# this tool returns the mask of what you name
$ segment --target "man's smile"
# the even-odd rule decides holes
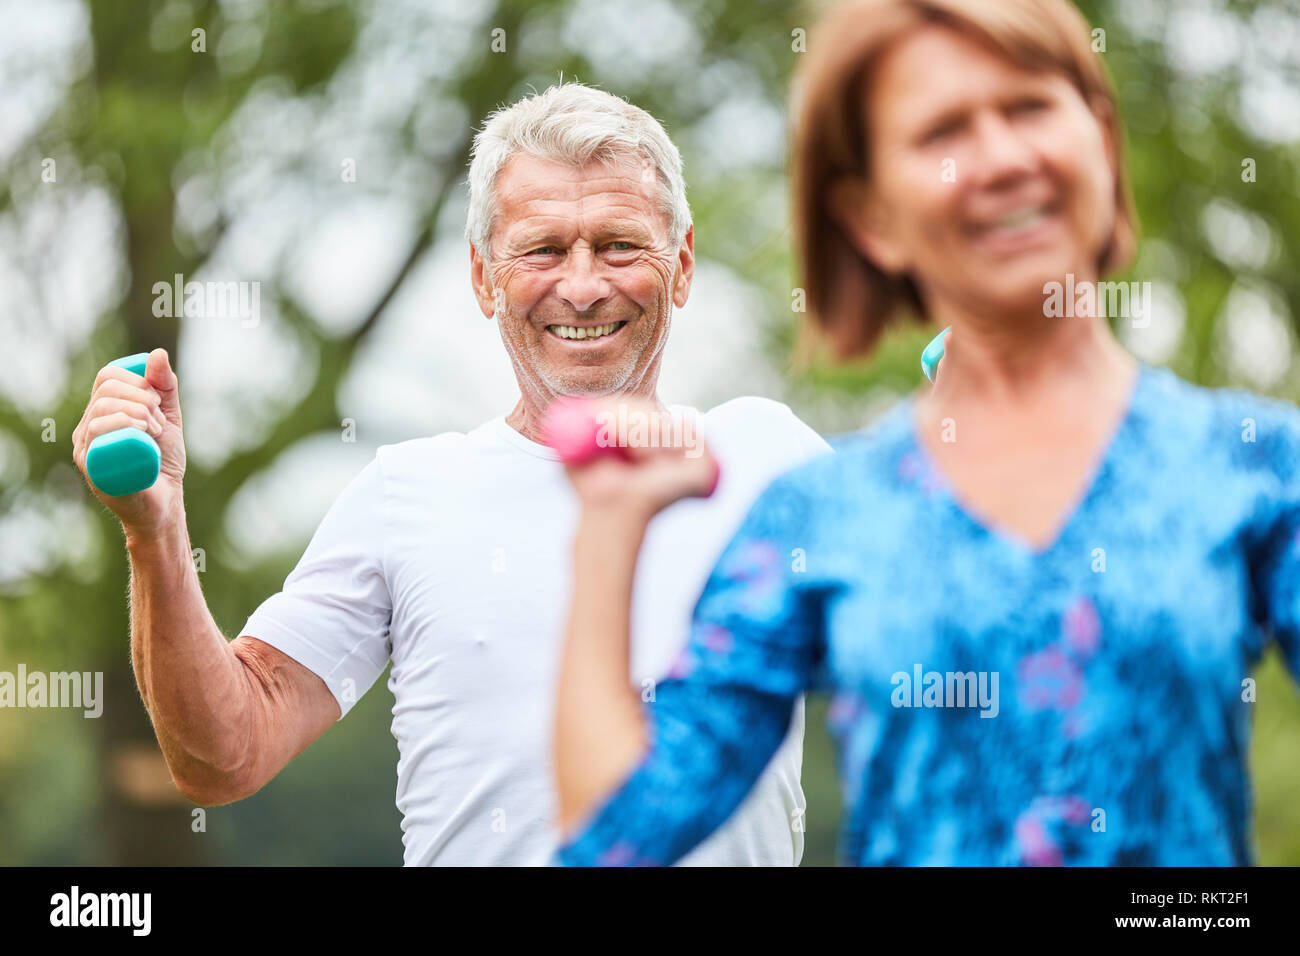
[[[628,324],[625,320],[597,325],[571,325],[553,324],[546,327],[548,333],[555,337],[574,343],[608,339],[617,335],[620,330]]]

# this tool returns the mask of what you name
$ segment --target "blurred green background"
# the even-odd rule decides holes
[[[566,77],[601,86],[652,111],[683,150],[700,264],[691,303],[678,314],[664,374],[664,399],[705,405],[746,392],[782,398],[824,433],[858,428],[920,380],[916,357],[931,331],[896,331],[869,363],[791,372],[794,289],[785,172],[789,80],[815,8],[771,0],[333,2],[329,0],[0,3],[0,325],[12,362],[0,382],[0,669],[105,671],[107,705],[98,721],[60,710],[0,710],[0,864],[400,864],[390,692],[381,680],[352,712],[254,798],[207,811],[203,828],[169,783],[129,668],[122,532],[89,495],[71,464],[70,442],[97,368],[116,356],[167,346],[180,372],[189,454],[186,508],[206,596],[219,626],[232,638],[258,603],[279,588],[332,499],[381,444],[449,429],[464,431],[510,408],[512,380],[500,343],[471,300],[463,230],[468,140],[490,109]],[[1144,243],[1129,277],[1154,285],[1150,325],[1116,329],[1133,352],[1195,381],[1300,398],[1295,344],[1300,303],[1300,64],[1300,10],[1294,2],[1084,2],[1120,91]],[[1260,862],[1300,864],[1300,700],[1272,652],[1260,669],[1253,765]],[[804,783],[809,799],[806,865],[832,863],[840,808],[822,699],[810,706]],[[154,285],[174,277],[261,283],[258,318],[156,316]]]

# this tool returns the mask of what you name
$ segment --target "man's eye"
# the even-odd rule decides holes
[[[550,246],[546,246],[542,247],[539,247],[531,251],[531,254],[540,254],[545,255],[554,253],[557,251],[556,247]]]
[[[636,247],[631,242],[623,241],[616,241],[608,244],[607,247],[615,251],[630,251]]]

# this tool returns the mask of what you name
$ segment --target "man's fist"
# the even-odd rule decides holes
[[[92,491],[120,520],[128,532],[148,536],[180,513],[182,506],[182,479],[186,468],[177,377],[171,367],[168,354],[164,349],[155,349],[149,354],[144,377],[117,366],[105,366],[98,373],[85,411],[73,434],[73,458]],[[104,494],[86,477],[86,458],[89,445],[97,437],[126,427],[139,427],[153,437],[161,453],[160,471],[157,481],[149,488],[133,494],[115,497]]]

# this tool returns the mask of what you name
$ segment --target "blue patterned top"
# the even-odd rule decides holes
[[[899,403],[868,429],[769,485],[722,556],[697,604],[691,637],[673,673],[646,708],[652,745],[641,763],[558,853],[564,864],[661,864],[673,862],[725,821],[748,791],[783,738],[796,695],[808,689],[828,689],[845,811],[839,855],[847,863],[926,865],[1239,865],[1253,862],[1248,754],[1253,702],[1252,670],[1272,636],[1293,674],[1300,673],[1300,414],[1294,406],[1240,391],[1197,388],[1165,370],[1142,365],[1126,412],[1084,494],[1054,542],[1039,552],[972,517],[957,501],[915,433],[913,398]]]

